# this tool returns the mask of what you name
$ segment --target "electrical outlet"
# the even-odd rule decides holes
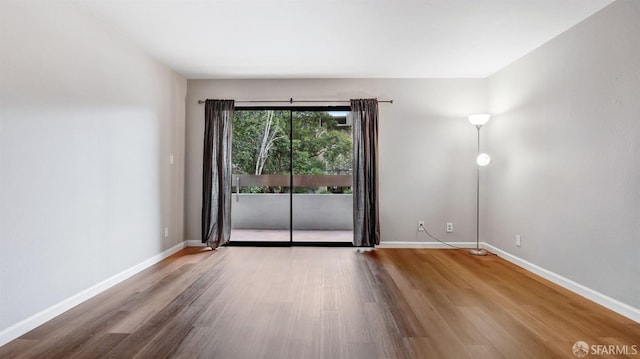
[[[167,237],[169,236],[169,229],[170,228],[166,227],[164,229],[164,236]]]
[[[519,235],[515,235],[515,241],[517,246],[520,247],[521,245],[521,236]]]
[[[451,222],[447,222],[446,225],[446,232],[448,233],[452,233],[453,231],[453,223]]]
[[[423,221],[418,221],[417,224],[417,230],[419,231],[423,231],[426,229],[424,228],[425,222]]]

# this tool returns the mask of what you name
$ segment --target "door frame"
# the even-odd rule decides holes
[[[294,174],[293,167],[293,112],[328,112],[332,111],[351,112],[351,105],[341,105],[337,106],[235,106],[234,111],[265,111],[269,110],[280,111],[289,111],[289,189],[289,241],[238,241],[234,242],[232,238],[225,246],[249,246],[272,247],[312,246],[337,247],[353,247],[353,242],[315,242],[311,241],[305,242],[297,242],[293,241],[293,196],[294,192],[293,181]]]

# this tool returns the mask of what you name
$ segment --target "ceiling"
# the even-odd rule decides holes
[[[189,79],[217,78],[482,78],[492,74],[603,8],[614,0],[314,0],[70,0],[84,11],[115,31],[135,42],[147,52]]]

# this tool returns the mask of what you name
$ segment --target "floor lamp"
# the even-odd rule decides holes
[[[488,154],[480,152],[480,128],[489,121],[490,115],[488,114],[476,114],[468,116],[469,122],[477,128],[477,156],[476,161],[477,165],[476,170],[476,248],[470,250],[469,253],[473,255],[482,256],[486,256],[488,252],[479,246],[479,215],[480,211],[479,204],[480,198],[479,194],[480,190],[480,167],[486,166],[492,161]]]

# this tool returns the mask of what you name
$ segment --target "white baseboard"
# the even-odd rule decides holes
[[[397,241],[381,241],[379,245],[376,246],[376,248],[419,248],[442,249],[451,249],[452,247],[446,245],[440,242],[411,242],[403,241],[405,242]],[[474,248],[476,244],[475,242],[450,242],[450,244],[457,247],[466,248]]]
[[[510,262],[569,290],[575,293],[601,305],[630,319],[640,323],[640,310],[594,290],[548,270],[540,267],[534,264],[486,243],[482,243],[483,247]]]
[[[127,279],[147,268],[159,262],[184,248],[186,243],[182,242],[146,260],[107,279],[68,298],[9,327],[0,332],[0,346],[4,345],[70,309],[102,292]]]
[[[427,248],[440,249],[438,248],[446,249],[451,247],[445,245],[439,242],[409,242],[387,241],[381,241],[381,243],[375,247],[380,248]],[[185,240],[186,247],[204,247],[208,245],[202,243],[198,240]],[[475,248],[475,242],[451,242],[451,244],[459,247],[466,248]]]

